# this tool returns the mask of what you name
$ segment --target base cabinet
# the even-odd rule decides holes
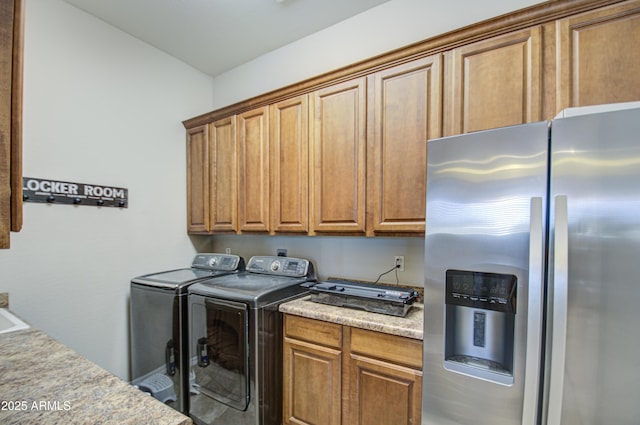
[[[349,371],[350,389],[349,405],[350,419],[345,423],[362,425],[369,424],[420,424],[421,410],[421,381],[422,373],[418,370],[379,360],[362,356],[351,354]]]
[[[341,424],[365,425],[369,424],[384,425],[419,425],[421,417],[422,373],[422,341],[285,314],[284,366],[283,385],[283,424],[296,424],[336,425]]]
[[[283,424],[341,425],[341,403],[342,395],[341,386],[342,364],[342,326],[335,324],[293,316],[285,315],[284,327],[283,374]]]

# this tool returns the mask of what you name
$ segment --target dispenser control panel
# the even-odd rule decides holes
[[[516,302],[517,280],[515,275],[471,271],[455,270],[446,270],[446,304],[464,306],[515,314],[516,310]]]

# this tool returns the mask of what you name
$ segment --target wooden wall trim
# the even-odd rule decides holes
[[[11,213],[10,200],[11,130],[12,53],[13,37],[13,15],[14,9],[13,0],[0,0],[0,249],[9,248],[10,244]]]
[[[24,0],[15,0],[14,7],[13,47],[12,56],[12,93],[11,114],[12,118],[11,123],[11,173],[10,177],[11,193],[11,231],[16,232],[20,231],[23,223],[22,202],[22,139],[23,95],[23,69],[24,35]]]
[[[188,129],[256,108],[261,107],[344,81],[362,76],[409,61],[450,50],[471,43],[513,31],[547,23],[559,19],[612,4],[619,3],[625,0],[553,0],[474,24],[361,61],[302,81],[183,121],[183,125]]]

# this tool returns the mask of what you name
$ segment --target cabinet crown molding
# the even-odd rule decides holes
[[[605,6],[623,2],[625,0],[552,0],[464,27],[418,42],[397,49],[278,89],[241,101],[183,121],[184,128],[189,129],[234,115],[318,90],[351,79],[368,75],[381,70],[420,58],[447,51],[471,43],[521,29],[550,22],[573,15]]]

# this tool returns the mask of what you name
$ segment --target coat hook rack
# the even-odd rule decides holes
[[[23,201],[27,202],[57,204],[67,204],[79,206],[90,206],[128,208],[128,189],[110,186],[97,185],[28,177],[23,177]]]

